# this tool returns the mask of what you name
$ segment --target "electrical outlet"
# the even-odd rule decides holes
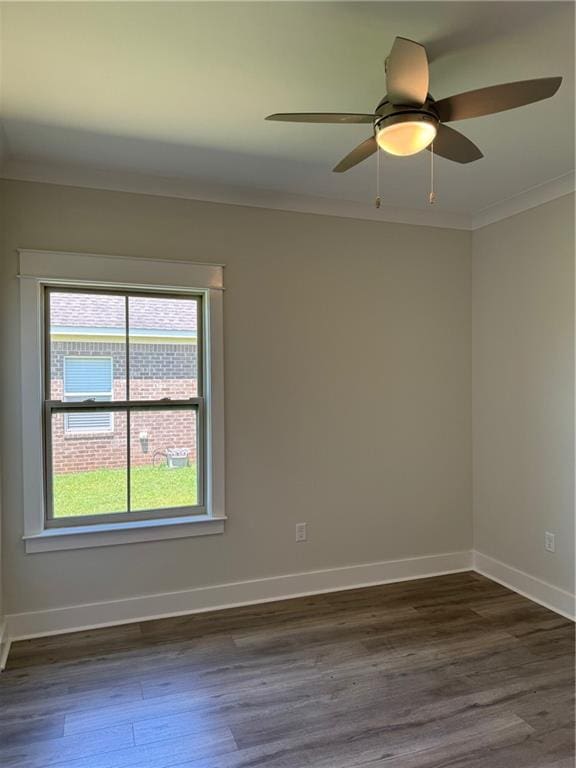
[[[548,552],[555,553],[555,534],[546,530],[544,544],[545,548]]]
[[[297,523],[296,526],[296,542],[305,542],[307,539],[307,527],[306,523]]]

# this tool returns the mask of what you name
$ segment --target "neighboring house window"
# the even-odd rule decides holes
[[[63,374],[64,402],[79,402],[92,399],[96,401],[111,401],[113,394],[113,361],[111,357],[69,357],[64,357],[63,366]],[[113,413],[96,412],[94,413],[71,413],[65,415],[65,432],[70,433],[104,433],[113,431]]]
[[[24,537],[27,553],[220,533],[224,530],[224,471],[222,267],[217,265],[30,251],[20,252],[24,485]]]

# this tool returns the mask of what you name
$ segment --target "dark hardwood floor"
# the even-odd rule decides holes
[[[360,768],[574,768],[574,629],[572,623],[476,574],[466,573],[229,610],[20,642],[12,647],[6,672],[0,678],[0,765],[4,768],[171,768]]]

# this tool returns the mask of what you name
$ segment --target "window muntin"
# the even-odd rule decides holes
[[[67,402],[79,402],[89,399],[106,402],[113,400],[113,357],[85,357],[79,356],[65,356],[63,360],[63,399]],[[113,414],[103,411],[96,413],[65,414],[64,429],[67,434],[109,432],[113,431]]]
[[[204,401],[202,395],[202,296],[165,294],[45,287],[46,320],[45,433],[46,519],[47,526],[88,524],[176,516],[204,514]],[[61,365],[57,359],[64,347],[67,353]],[[75,440],[63,441],[61,436],[73,433]],[[84,382],[91,378],[90,386],[83,390]],[[62,382],[56,380],[62,367]]]

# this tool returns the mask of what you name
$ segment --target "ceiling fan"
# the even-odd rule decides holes
[[[513,82],[470,91],[436,101],[429,92],[429,66],[425,47],[417,42],[397,36],[385,64],[387,92],[372,114],[330,113],[280,113],[269,115],[265,120],[292,122],[345,124],[372,124],[374,135],[365,140],[340,161],[333,170],[339,173],[350,169],[376,152],[379,147],[393,155],[408,156],[432,147],[435,154],[459,163],[470,163],[483,157],[482,152],[472,141],[445,123],[497,113],[549,98],[555,94],[562,81],[561,76]]]

